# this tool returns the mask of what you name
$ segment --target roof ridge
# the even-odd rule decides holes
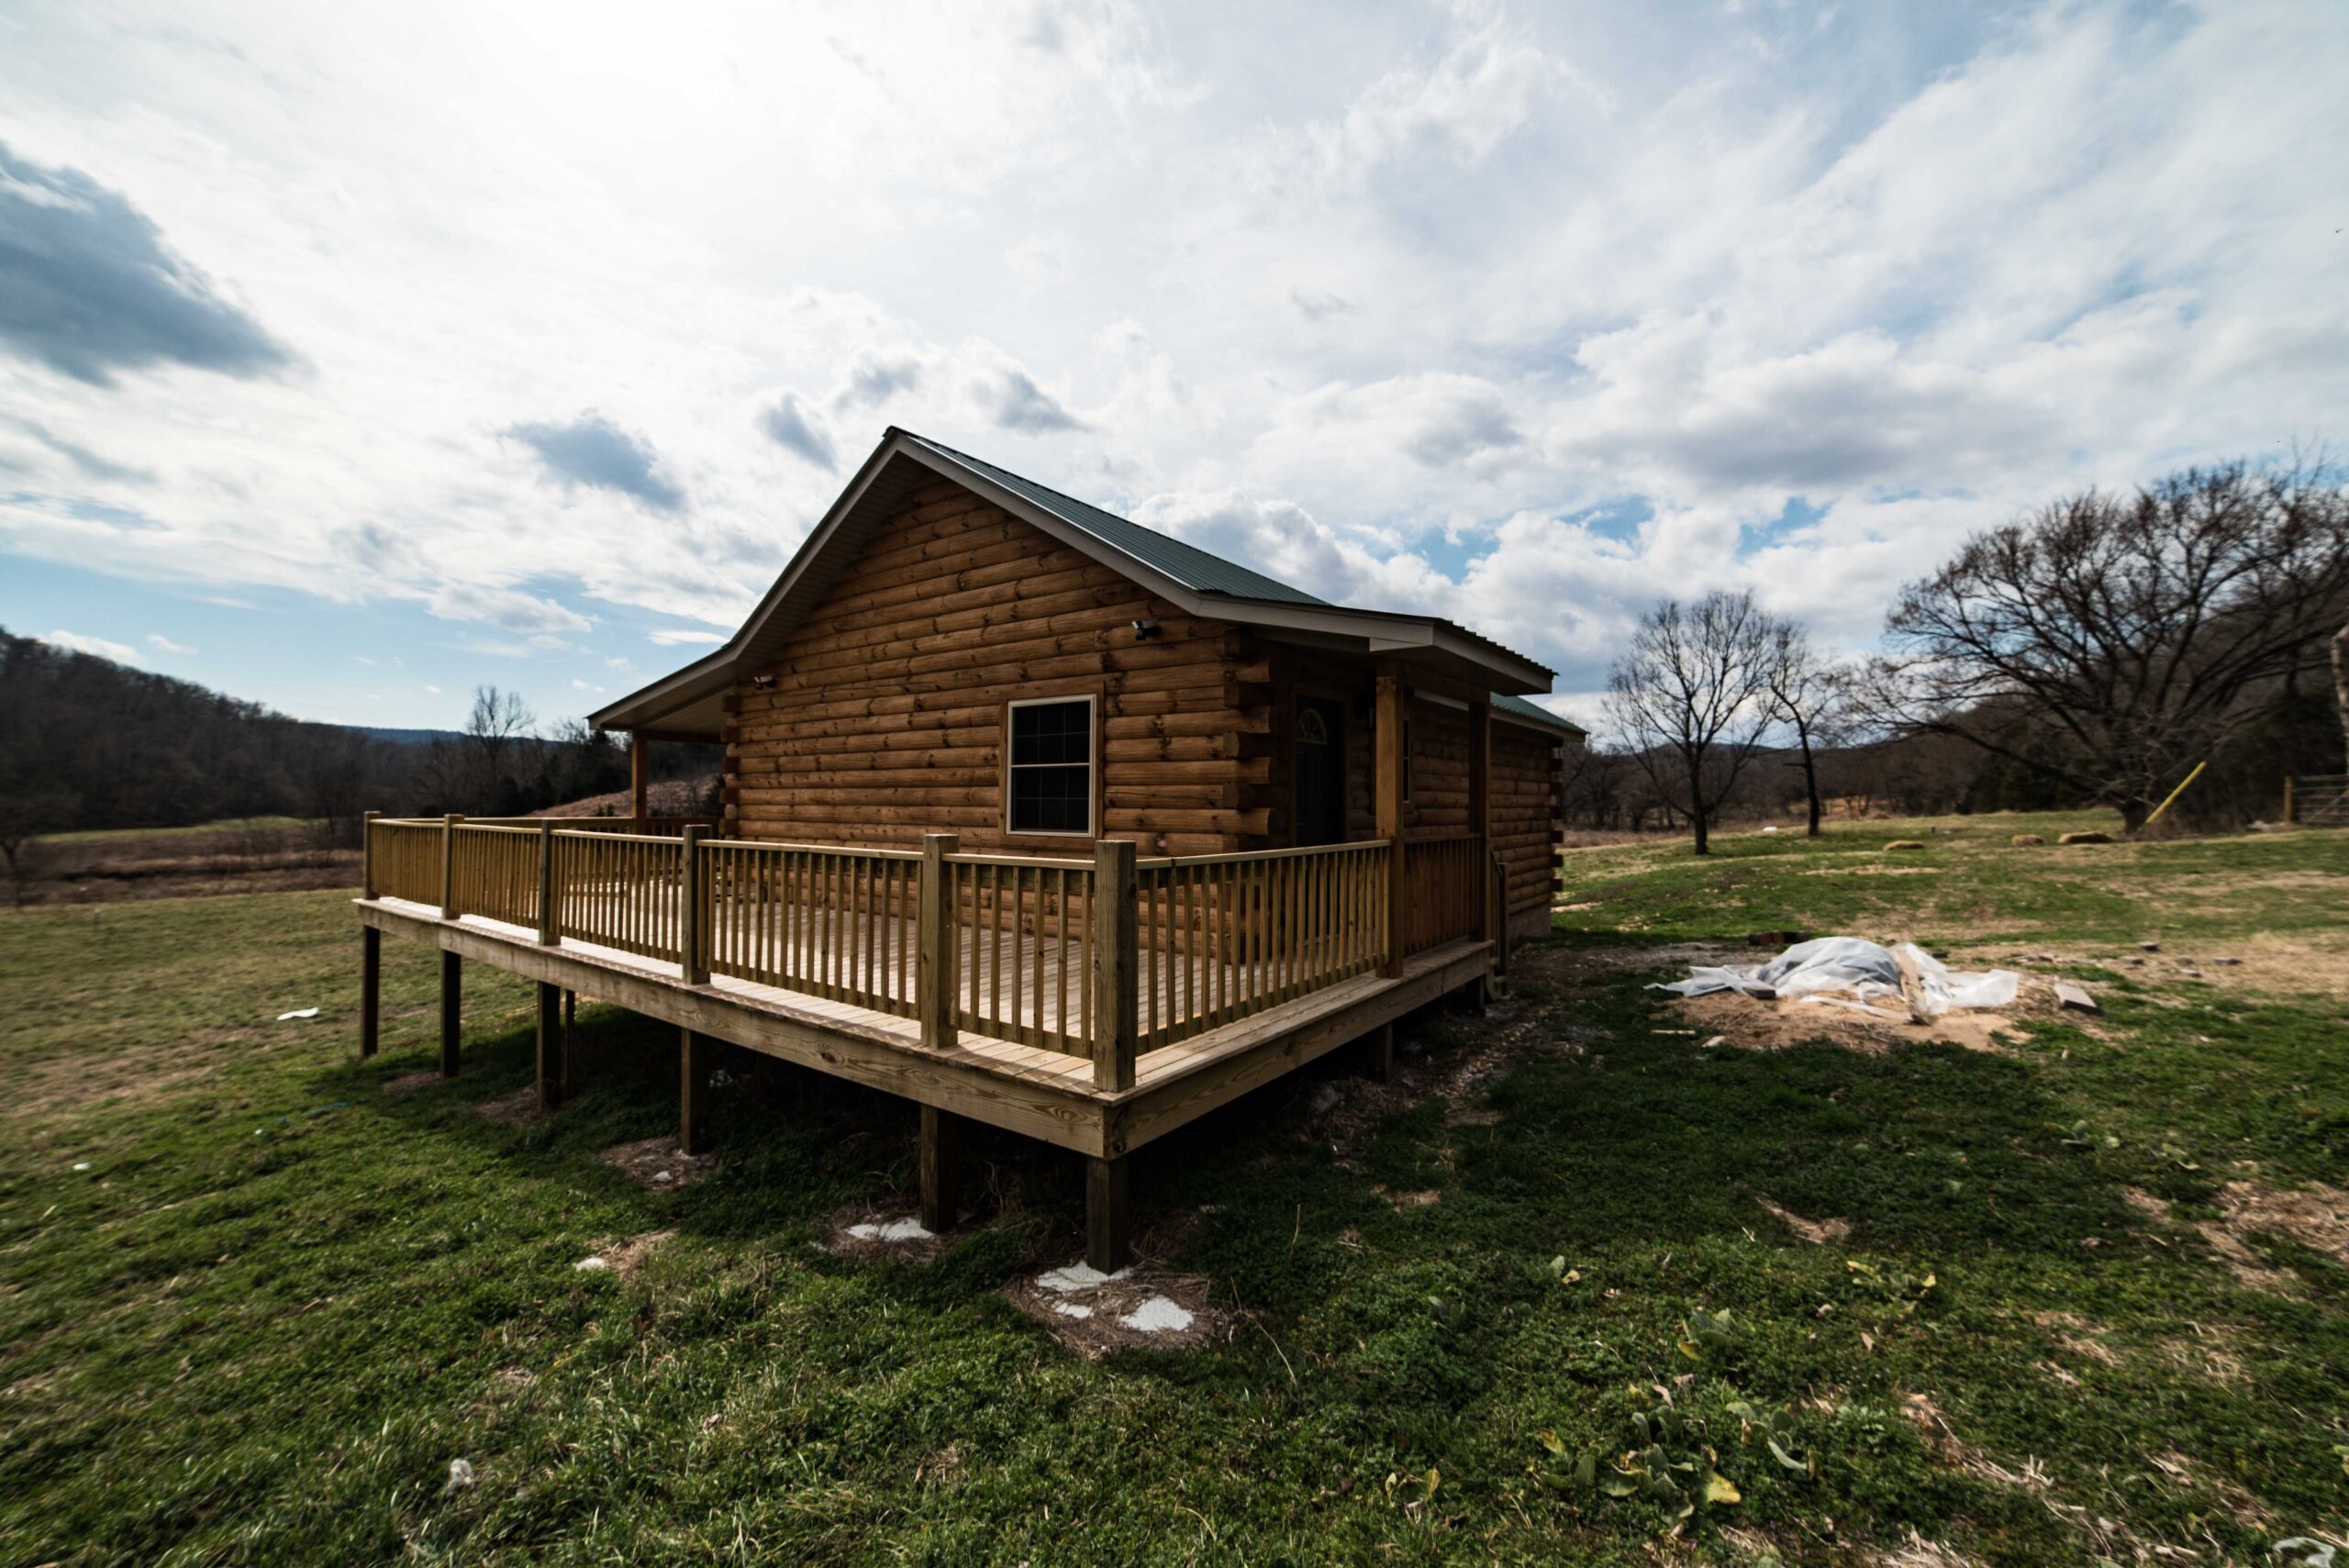
[[[1141,523],[914,431],[893,426],[891,430],[957,462],[1018,487],[1041,505],[1047,496],[1072,509],[1052,508],[1065,520],[1141,562],[1184,580],[1195,591],[1236,597],[1341,607],[1242,562],[1230,560],[1169,532]],[[1099,527],[1091,518],[1100,519],[1142,535],[1163,551],[1167,546],[1212,569],[1207,573],[1183,573],[1167,560],[1134,550],[1132,542]],[[1273,592],[1252,591],[1251,581]]]

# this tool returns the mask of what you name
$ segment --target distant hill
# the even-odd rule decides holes
[[[416,745],[428,744],[435,740],[454,741],[463,739],[462,732],[445,729],[353,726],[349,728],[372,740],[400,745]]]

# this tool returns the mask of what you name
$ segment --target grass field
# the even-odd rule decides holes
[[[718,1166],[682,1190],[648,1190],[596,1156],[673,1124],[674,1038],[612,1008],[583,1007],[585,1093],[551,1118],[491,1118],[530,1071],[526,988],[501,974],[469,976],[466,1073],[452,1084],[405,1085],[430,1059],[432,964],[423,949],[387,947],[385,1056],[353,1060],[357,936],[343,894],[288,893],[31,910],[0,918],[0,1562],[549,1562],[2087,1563],[2273,1562],[2272,1541],[2349,1531],[2349,1201],[2338,1192],[2349,1151],[2349,832],[2020,851],[2007,836],[2076,825],[2054,818],[1954,819],[1723,840],[1709,862],[1661,843],[1575,853],[1556,936],[1523,950],[1509,1003],[1418,1020],[1399,1086],[1369,1085],[1344,1052],[1141,1154],[1133,1177],[1143,1250],[1207,1282],[1229,1330],[1206,1348],[1077,1358],[1006,1297],[1009,1283],[1078,1254],[1077,1162],[991,1133],[966,1150],[979,1213],[928,1262],[859,1260],[824,1245],[843,1208],[910,1200],[911,1108],[805,1073],[742,1071],[718,1107]],[[1999,1050],[1710,1047],[1648,989],[1701,943],[1766,927],[1916,940],[2088,981],[2104,1018],[2029,1017]],[[574,1262],[635,1240],[632,1267],[586,1274]]]

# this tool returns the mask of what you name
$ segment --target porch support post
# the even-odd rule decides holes
[[[536,985],[535,1070],[539,1099],[541,1107],[550,1111],[561,1104],[567,1088],[566,1042],[562,1032],[560,987],[543,981]]]
[[[702,828],[695,824],[683,828],[679,936],[679,958],[682,984],[690,986],[708,985],[711,974],[707,966],[708,935],[703,925],[707,912],[703,894],[707,880],[700,846]]]
[[[1088,1157],[1086,1189],[1087,1211],[1086,1262],[1094,1269],[1109,1274],[1125,1266],[1130,1260],[1127,1155],[1109,1158]]]
[[[1403,782],[1405,757],[1403,684],[1397,667],[1390,661],[1380,661],[1375,679],[1374,795],[1376,836],[1388,842],[1382,975],[1394,979],[1403,973],[1403,912],[1406,900]]]
[[[462,814],[444,815],[441,864],[440,916],[443,920],[457,918],[455,889],[455,827],[464,820]]]
[[[927,1104],[920,1105],[918,1151],[920,1201],[919,1222],[925,1229],[941,1234],[952,1229],[958,1219],[959,1201],[955,1160],[961,1118]]]
[[[1384,1084],[1392,1079],[1395,1045],[1394,1025],[1390,1022],[1381,1026],[1366,1037],[1368,1072],[1374,1081]]]
[[[633,830],[642,832],[646,827],[649,778],[649,745],[640,733],[631,730],[629,736],[630,806]]]
[[[377,1054],[379,1040],[381,953],[381,931],[373,926],[362,927],[361,1024],[359,1053],[362,1060]]]
[[[922,1045],[937,1051],[953,1045],[958,1039],[956,993],[959,957],[958,923],[946,857],[958,852],[959,836],[951,832],[924,834],[918,906],[916,1007]]]
[[[1097,842],[1093,890],[1092,963],[1095,986],[1095,1039],[1092,1043],[1095,1087],[1110,1092],[1133,1086],[1138,1029],[1138,918],[1134,843],[1130,840],[1105,840]]]
[[[541,819],[539,842],[539,919],[538,940],[541,946],[558,946],[560,939],[560,902],[555,875],[553,829],[552,820]]]
[[[714,1040],[691,1029],[683,1029],[680,1043],[680,1118],[678,1145],[681,1152],[689,1156],[705,1152],[708,1143],[707,1105],[704,1089],[712,1066]]]
[[[453,1078],[458,1074],[460,1063],[462,958],[453,951],[442,950],[440,955],[440,1070],[443,1077]]]

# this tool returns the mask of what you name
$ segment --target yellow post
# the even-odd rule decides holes
[[[2283,783],[2283,820],[2286,825],[2297,823],[2296,780],[2295,775],[2286,774]]]
[[[2205,770],[2208,764],[2206,761],[2199,763],[2156,808],[2148,817],[2144,826],[2149,827],[2161,817],[2167,808]]]

